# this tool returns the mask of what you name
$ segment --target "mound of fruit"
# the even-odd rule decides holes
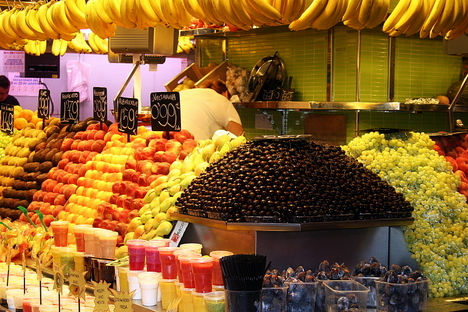
[[[302,222],[347,220],[377,218],[407,217],[411,215],[412,207],[395,189],[361,164],[344,153],[339,147],[329,146],[313,142],[306,136],[275,136],[251,141],[230,152],[212,165],[198,178],[192,182],[180,197],[177,204],[180,213],[234,222]]]

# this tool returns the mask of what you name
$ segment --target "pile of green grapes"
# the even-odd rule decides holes
[[[460,178],[452,172],[452,167],[443,156],[439,156],[433,148],[434,143],[427,134],[411,132],[408,138],[391,138],[377,132],[371,132],[354,139],[342,148],[348,155],[355,158],[390,184],[408,200],[414,208],[413,216],[415,220],[413,224],[403,228],[408,246],[423,272],[431,281],[431,297],[442,297],[459,295],[468,293],[468,228],[466,224],[468,217],[468,207],[465,196],[459,193],[457,189],[460,184]]]
[[[8,134],[4,132],[0,131],[0,162],[5,156],[5,149],[8,145],[12,143],[13,135]]]

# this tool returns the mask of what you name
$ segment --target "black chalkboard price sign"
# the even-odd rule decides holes
[[[180,110],[180,96],[178,92],[155,92],[150,94],[151,111],[152,129],[154,131],[181,131]]]
[[[1,131],[2,131],[8,134],[12,134],[14,129],[14,106],[9,104],[2,103],[1,105],[0,103],[1,117]]]
[[[60,118],[62,123],[66,123],[73,124],[77,123],[79,120],[79,109],[80,107],[79,92],[62,92],[61,95],[61,113]]]
[[[118,129],[120,132],[135,135],[137,134],[138,112],[138,99],[132,98],[128,98],[120,97],[117,99],[118,107]]]
[[[94,119],[99,121],[102,123],[106,122],[107,118],[107,88],[101,87],[94,87],[93,90],[93,117]]]
[[[39,90],[38,101],[38,118],[43,119],[49,119],[50,117],[50,90],[46,89],[41,89]]]

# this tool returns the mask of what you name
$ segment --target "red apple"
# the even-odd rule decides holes
[[[156,151],[165,151],[166,149],[166,142],[169,140],[165,139],[161,138],[162,139],[157,139],[149,141],[148,146],[149,147],[154,147]]]
[[[155,153],[153,157],[153,161],[156,162],[161,162],[162,160],[163,154],[164,156],[165,151],[159,151]]]
[[[143,173],[150,174],[151,174],[152,170],[151,169],[154,163],[152,160],[139,160],[141,161],[137,161],[136,171]]]
[[[172,163],[173,162],[177,159],[178,155],[179,154],[172,151],[165,151],[162,157],[162,162]]]
[[[186,139],[182,144],[182,149],[186,151],[191,152],[196,146],[197,148],[197,141],[193,139]]]
[[[464,157],[457,157],[456,160],[455,159],[457,165],[456,168],[455,168],[452,163],[452,167],[454,168],[454,172],[458,171],[457,170],[457,169],[461,170],[466,174],[468,174],[468,158]],[[446,156],[446,158],[448,157],[450,156]]]
[[[445,156],[446,161],[448,161],[452,166],[454,173],[457,169],[458,171],[458,166],[457,162],[454,157],[449,156]]]
[[[139,186],[136,190],[134,196],[136,198],[144,198],[148,191],[149,191],[150,187],[146,186]]]
[[[166,144],[165,149],[166,147],[166,151],[171,151],[178,155],[182,149],[182,143],[174,139],[171,139],[167,141]]]
[[[167,175],[170,171],[170,163],[166,162],[162,162],[158,163],[156,172],[154,173],[162,175]]]
[[[134,169],[135,171],[137,163],[136,159],[132,158],[129,158],[126,163],[125,165],[125,169]]]

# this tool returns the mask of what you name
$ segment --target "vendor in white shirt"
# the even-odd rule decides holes
[[[224,82],[217,80],[215,81],[208,81],[200,87],[192,89],[187,89],[180,92],[181,116],[181,127],[191,132],[196,140],[200,140],[211,139],[214,133],[219,130],[225,130],[230,132],[236,136],[242,135],[244,131],[239,115],[229,99],[229,93]]]

